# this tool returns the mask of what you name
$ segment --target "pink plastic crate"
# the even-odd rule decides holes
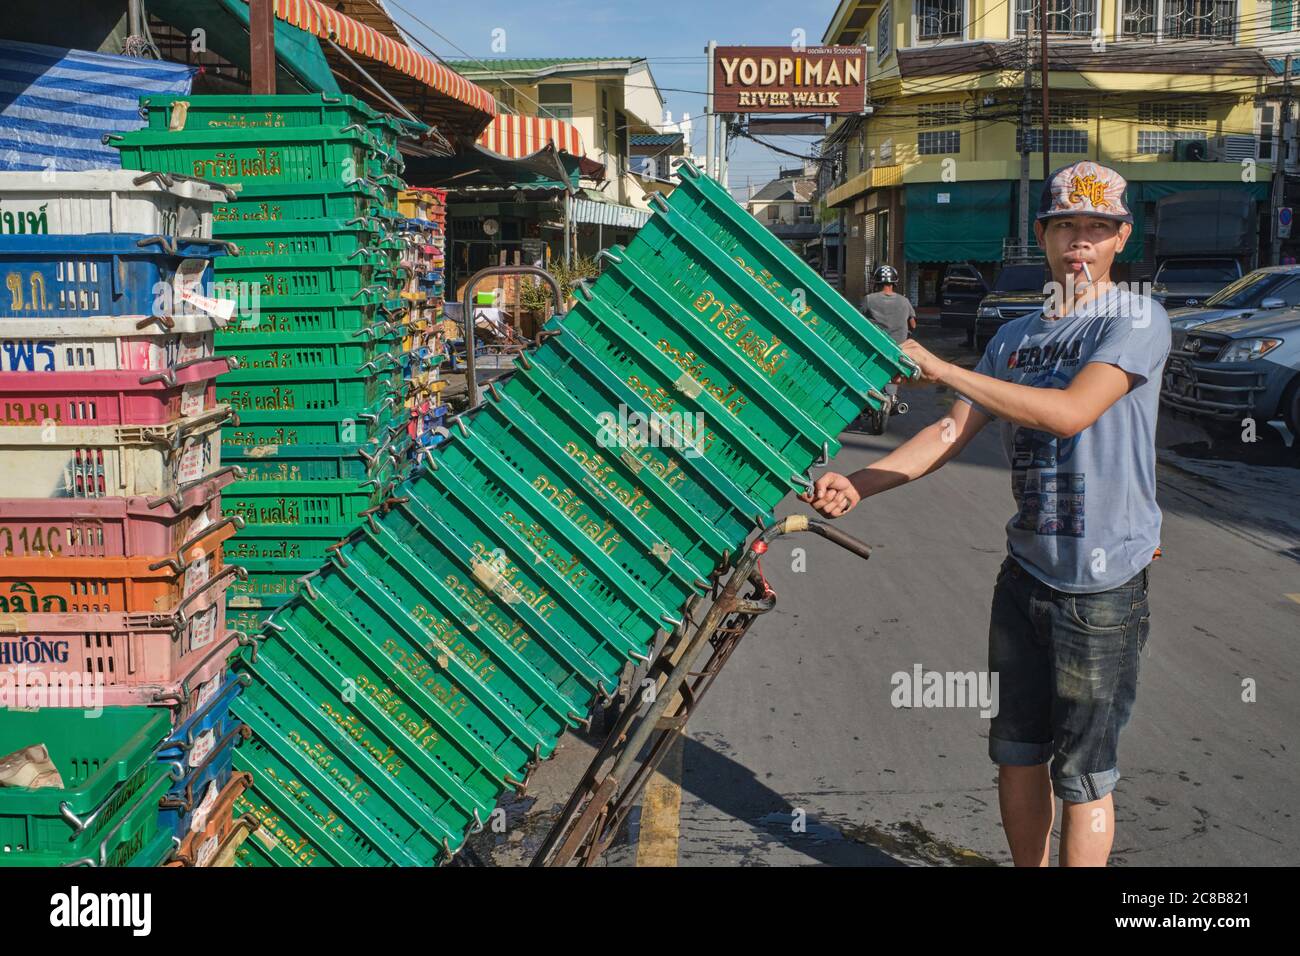
[[[0,557],[44,556],[89,557],[129,557],[175,553],[191,536],[191,529],[203,515],[211,524],[221,519],[220,497],[222,489],[235,479],[237,473],[232,469],[187,490],[179,502],[138,496],[91,499],[52,499],[0,498]]]
[[[211,623],[202,630],[203,643],[195,645],[186,634],[178,638],[172,630],[140,624],[129,628],[116,627],[109,615],[33,615],[43,622],[30,630],[0,633],[0,674],[4,675],[8,695],[33,694],[39,689],[50,696],[46,702],[27,700],[30,706],[84,706],[69,694],[61,699],[56,692],[61,688],[81,687],[84,692],[97,692],[95,682],[102,679],[102,706],[165,705],[192,712],[194,700],[200,687],[224,668],[226,659],[244,635],[226,630],[224,601],[215,603],[207,614]]]
[[[215,407],[215,378],[235,364],[233,359],[221,357],[195,360],[162,372],[119,371],[115,372],[0,372],[0,426],[42,426],[49,421],[68,426],[158,425],[193,416]]]

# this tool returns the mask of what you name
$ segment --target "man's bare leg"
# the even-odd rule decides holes
[[[1002,821],[1015,866],[1034,867],[1049,866],[1050,838],[1054,814],[1054,799],[1050,783],[1048,763],[1035,766],[999,766],[998,787]]]
[[[1106,866],[1114,838],[1114,815],[1112,795],[1108,793],[1103,799],[1084,803],[1073,803],[1063,800],[1063,807],[1059,859],[1061,866]]]

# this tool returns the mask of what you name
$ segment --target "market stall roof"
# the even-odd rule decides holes
[[[498,154],[513,158],[521,158],[529,155],[552,143],[558,150],[580,157],[585,155],[580,133],[574,126],[558,119],[510,114],[498,114],[478,138],[478,143]]]
[[[501,155],[476,144],[452,157],[408,158],[404,177],[411,185],[431,185],[455,190],[478,189],[577,190],[581,172],[579,158],[559,151],[549,144],[528,156],[516,159]]]
[[[345,92],[362,93],[370,101],[391,108],[376,98],[373,87],[331,43],[365,60],[362,66],[373,79],[422,121],[438,127],[444,133],[475,139],[497,113],[496,101],[490,93],[444,65],[408,46],[382,6],[373,0],[338,0],[336,9],[318,0],[273,0],[275,16],[320,38],[333,72],[345,82]]]

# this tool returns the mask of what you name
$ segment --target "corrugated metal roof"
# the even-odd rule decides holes
[[[558,66],[588,66],[604,64],[631,63],[643,60],[642,56],[608,56],[602,57],[503,58],[484,58],[480,60],[443,60],[445,64],[463,75],[526,72],[532,72]]]
[[[646,223],[651,216],[649,212],[625,205],[609,202],[598,202],[587,199],[575,199],[570,206],[572,220],[576,222],[598,224],[622,228],[638,229]]]
[[[668,146],[683,140],[683,133],[670,133],[668,134],[631,134],[630,141],[631,146]]]

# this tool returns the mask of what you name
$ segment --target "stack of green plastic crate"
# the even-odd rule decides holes
[[[414,126],[377,112],[351,96],[212,96],[142,98],[148,128],[116,139],[123,167],[199,177],[237,187],[237,198],[214,210],[214,237],[234,241],[240,249],[216,270],[217,294],[238,301],[237,315],[217,337],[217,353],[238,357],[240,368],[221,382],[218,399],[234,408],[239,423],[223,432],[223,459],[244,469],[246,477],[230,486],[222,504],[226,513],[243,516],[246,528],[228,547],[227,559],[248,569],[248,579],[231,590],[230,626],[251,630],[295,592],[298,577],[319,567],[332,545],[344,538],[400,477],[406,455],[401,291],[405,277],[397,264],[397,192],[404,187],[398,137]]]
[[[708,588],[787,493],[807,487],[810,466],[838,450],[837,434],[867,406],[879,407],[885,383],[915,370],[890,339],[867,321],[713,182],[688,165],[681,184],[625,250],[615,249],[600,279],[579,291],[574,310],[548,323],[546,343],[522,356],[516,373],[457,421],[417,469],[269,622],[256,651],[241,651],[234,665],[250,682],[231,708],[253,732],[234,759],[254,780],[239,809],[257,816],[261,827],[239,850],[240,865],[423,865],[446,862],[488,818],[504,791],[518,788],[535,762],[553,753],[560,733],[583,722],[600,693],[614,689],[625,662],[648,654],[657,631],[682,624],[685,606]],[[659,414],[648,434],[632,421]]]
[[[40,746],[60,775],[61,785],[0,787],[0,867],[86,866],[155,867],[172,845],[172,831],[159,826],[159,800],[174,783],[171,765],[156,758],[157,747],[171,729],[166,710],[142,707],[107,707],[93,720],[82,708],[11,709],[0,723],[0,756]]]

